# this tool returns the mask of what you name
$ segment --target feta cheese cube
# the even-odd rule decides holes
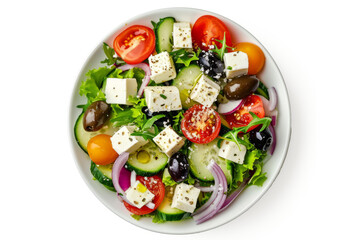
[[[249,63],[247,54],[243,52],[239,51],[236,52],[224,53],[224,59],[225,67],[226,77],[231,79],[232,78],[239,76],[244,75],[248,73],[248,69]]]
[[[240,150],[237,144],[231,141],[224,140],[221,145],[218,155],[219,156],[223,158],[234,162],[239,164],[243,164],[245,157],[246,152],[247,150],[245,146],[244,145],[240,145]]]
[[[193,89],[190,94],[190,98],[195,101],[207,107],[210,107],[215,102],[220,91],[220,86],[206,76],[202,75]]]
[[[145,100],[150,112],[171,111],[177,110],[181,110],[182,106],[181,102],[180,95],[178,88],[174,86],[156,86],[152,87],[146,87],[144,91],[145,95]]]
[[[131,136],[131,133],[133,133],[136,127],[134,126],[123,126],[110,138],[111,140],[113,149],[119,154],[124,153],[122,152],[127,152],[131,153],[135,151],[139,148],[144,145],[149,141],[145,140],[144,139],[144,138],[140,136]]]
[[[151,201],[156,196],[148,190],[144,185],[137,180],[134,185],[128,188],[125,192],[125,194],[127,198],[132,204],[138,208],[140,208],[142,207]]]
[[[197,188],[191,185],[185,184],[186,183],[181,183],[176,186],[173,198],[171,207],[179,209],[183,211],[193,213],[196,207],[197,199],[200,193],[200,189]]]
[[[175,49],[184,48],[188,48],[192,49],[191,26],[190,28],[190,22],[178,22],[173,24],[173,46]]]
[[[153,140],[168,157],[172,156],[175,152],[179,151],[184,144],[185,143],[184,139],[177,134],[170,126],[168,126],[155,137],[154,136]]]
[[[136,96],[137,94],[137,82],[135,78],[128,78],[124,79],[116,78],[108,78],[107,77],[105,90],[106,102],[110,104],[122,104],[131,105],[131,104],[128,100],[129,95],[130,96]]]
[[[151,71],[151,76],[149,77],[157,83],[161,83],[175,78],[176,76],[176,70],[173,61],[168,52],[165,51],[153,56],[152,54],[149,58],[149,63]]]

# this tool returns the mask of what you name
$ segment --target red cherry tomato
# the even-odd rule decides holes
[[[192,31],[192,39],[194,49],[199,48],[203,50],[208,50],[210,45],[214,45],[216,44],[218,48],[221,48],[222,44],[214,39],[223,40],[225,32],[226,39],[226,43],[230,48],[232,45],[231,37],[229,31],[225,24],[219,19],[213,16],[208,15],[204,15],[197,19],[197,20],[193,26]]]
[[[208,143],[215,139],[218,135],[220,131],[221,125],[221,121],[220,117],[218,113],[212,109],[201,105],[195,105],[189,109],[184,113],[184,117],[181,122],[181,129],[185,137],[192,142],[197,143],[203,144]]]
[[[149,57],[152,52],[154,51],[155,47],[155,35],[152,29],[148,27],[140,25],[134,25],[129,27],[120,33],[114,40],[113,45],[115,51],[117,55],[121,57],[126,63],[131,64],[135,64],[140,63]]]
[[[142,208],[138,208],[134,206],[129,205],[128,203],[124,202],[125,207],[132,213],[138,215],[142,215],[150,213],[156,210],[156,208],[160,205],[164,198],[165,194],[165,188],[160,177],[156,176],[147,177],[147,178],[137,175],[136,180],[139,180],[149,191],[155,195],[155,196],[152,202],[155,204],[154,210],[144,206]]]
[[[237,127],[241,127],[246,126],[251,122],[253,118],[249,112],[251,111],[252,112],[260,118],[262,118],[265,116],[265,112],[262,101],[260,97],[256,95],[249,95],[245,100],[243,106],[232,114],[228,115],[226,115],[226,119],[229,124],[232,128]],[[251,127],[248,131],[250,131],[254,129],[260,125],[256,125]]]

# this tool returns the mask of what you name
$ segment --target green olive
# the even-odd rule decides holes
[[[102,127],[106,122],[110,116],[111,112],[111,107],[106,102],[102,101],[96,101],[91,104],[87,109],[84,115],[83,122],[83,124],[85,131],[91,132],[100,130]]]
[[[225,85],[224,90],[225,97],[230,100],[238,100],[243,98],[254,92],[258,88],[259,84],[259,80],[255,77],[251,76],[240,76],[242,77],[235,78],[230,82]]]

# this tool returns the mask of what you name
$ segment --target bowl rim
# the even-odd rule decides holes
[[[127,222],[133,225],[149,231],[164,234],[181,235],[198,233],[208,231],[217,228],[234,220],[249,210],[253,206],[266,194],[277,178],[283,166],[289,149],[292,132],[292,117],[290,100],[287,87],[282,74],[276,62],[272,56],[262,43],[244,27],[236,22],[220,14],[210,11],[198,8],[182,7],[170,7],[166,8],[160,8],[140,13],[129,19],[127,19],[119,24],[106,36],[102,39],[108,39],[114,35],[121,28],[138,19],[143,18],[148,15],[158,14],[167,11],[186,11],[186,10],[199,12],[203,12],[207,14],[222,18],[238,27],[242,28],[248,35],[254,38],[267,53],[279,73],[285,92],[285,96],[288,103],[287,105],[289,128],[287,131],[288,133],[285,140],[286,144],[285,150],[281,158],[281,164],[274,172],[274,176],[266,187],[263,187],[261,192],[251,204],[250,204],[239,213],[221,222],[214,227],[209,227],[198,231],[184,232],[176,232],[176,233],[158,230],[130,221],[113,211],[109,204],[103,201],[98,193],[94,191],[83,172],[77,159],[73,141],[74,143],[74,123],[72,118],[73,104],[77,93],[78,95],[78,90],[76,87],[76,83],[82,78],[82,73],[86,68],[97,49],[102,46],[102,42],[98,43],[89,55],[88,55],[79,72],[74,83],[71,97],[68,115],[69,125],[69,135],[70,139],[69,143],[71,147],[75,164],[84,182],[100,202],[104,205],[112,212]]]

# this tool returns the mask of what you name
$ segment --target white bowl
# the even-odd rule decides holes
[[[164,17],[171,16],[180,21],[187,21],[193,23],[201,16],[207,14],[215,16],[222,20],[227,26],[232,35],[233,43],[242,42],[251,42],[261,47],[266,57],[265,67],[259,75],[260,79],[269,87],[276,87],[279,99],[278,104],[279,116],[276,127],[277,137],[277,146],[273,156],[268,159],[264,166],[268,178],[262,187],[253,186],[246,189],[227,209],[206,222],[198,225],[191,219],[184,221],[159,224],[152,223],[150,218],[144,218],[138,221],[132,218],[129,213],[119,201],[115,194],[102,186],[98,181],[94,181],[89,169],[90,167],[90,159],[76,143],[73,131],[73,127],[77,117],[82,111],[75,106],[86,102],[85,97],[80,97],[78,93],[81,81],[84,80],[85,74],[89,69],[101,67],[100,61],[104,59],[102,47],[102,41],[95,49],[88,58],[80,72],[74,87],[70,109],[70,135],[75,157],[75,161],[82,177],[90,189],[103,204],[120,217],[129,222],[145,229],[157,232],[175,234],[184,234],[200,232],[218,227],[234,219],[242,214],[259,200],[271,186],[279,173],[286,156],[289,144],[291,132],[291,123],[290,104],[285,84],[281,74],[275,62],[266,49],[262,46],[260,42],[245,29],[238,24],[229,19],[214,13],[202,10],[189,8],[169,8],[152,11],[135,17],[119,25],[120,26],[103,41],[111,46],[114,38],[127,26],[134,24],[139,24],[151,27],[151,20],[156,21]]]

